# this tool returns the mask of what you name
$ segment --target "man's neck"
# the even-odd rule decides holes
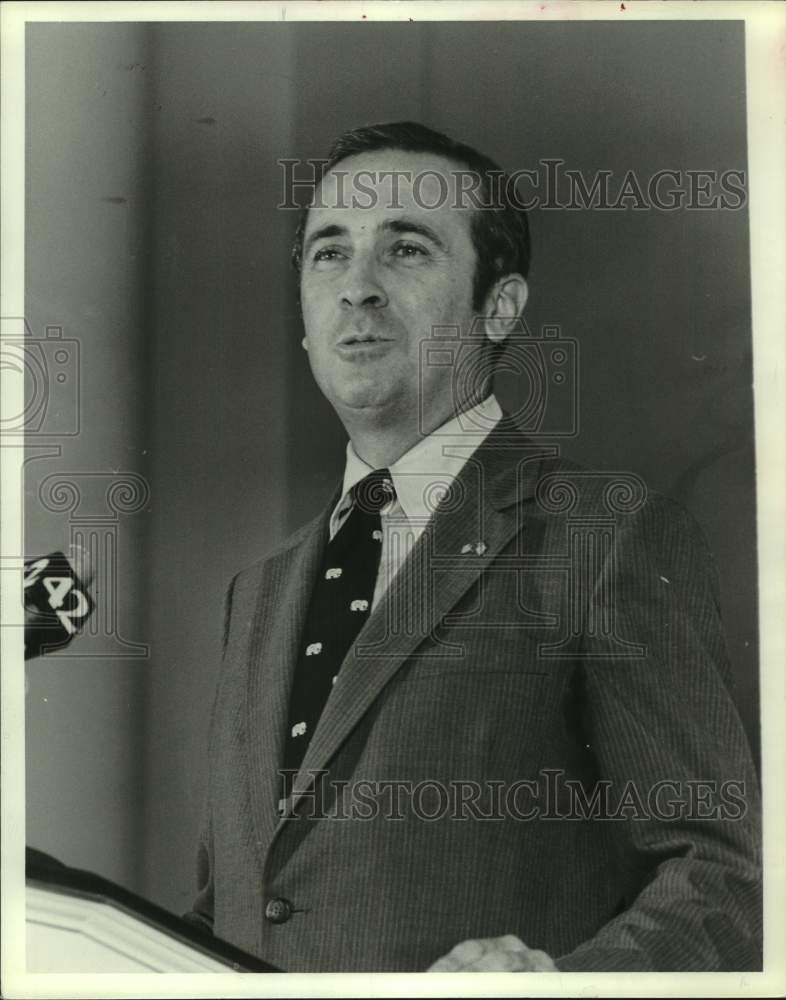
[[[425,428],[421,429],[415,424],[409,424],[379,427],[370,427],[366,425],[346,427],[355,452],[366,464],[375,469],[390,467],[428,433]]]
[[[351,426],[345,421],[345,426],[356,454],[373,469],[389,468],[418,443],[453,418],[477,405],[478,399],[441,414],[434,414],[421,426],[416,418],[412,421],[383,426],[370,426],[362,424]]]

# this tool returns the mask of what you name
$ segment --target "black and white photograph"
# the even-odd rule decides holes
[[[784,880],[784,233],[785,6],[767,3],[7,3],[3,4],[2,588],[3,606],[3,994],[7,997],[373,995],[782,995]]]

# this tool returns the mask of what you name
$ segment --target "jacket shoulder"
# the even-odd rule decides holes
[[[677,500],[649,487],[643,477],[633,471],[609,468],[595,468],[561,456],[549,456],[542,460],[538,469],[536,495],[547,512],[563,512],[557,508],[570,508],[578,513],[617,515],[620,524],[659,526],[666,529],[670,527],[682,532],[686,531],[697,538],[704,537],[693,514]]]
[[[240,569],[235,575],[232,581],[232,587],[242,586],[255,583],[279,563],[289,557],[304,543],[310,540],[327,522],[328,511],[324,511],[299,528],[255,561]]]

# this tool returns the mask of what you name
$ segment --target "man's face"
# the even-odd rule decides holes
[[[316,205],[309,211],[302,249],[301,302],[310,363],[318,385],[342,418],[382,426],[412,419],[421,411],[431,430],[454,412],[453,368],[448,365],[421,366],[421,342],[432,337],[434,327],[457,327],[466,334],[473,319],[472,294],[476,257],[470,233],[471,208],[456,207],[454,175],[458,165],[439,156],[390,149],[348,157],[323,179]],[[347,172],[342,180],[336,172]]]

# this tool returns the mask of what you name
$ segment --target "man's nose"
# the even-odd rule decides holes
[[[380,308],[388,305],[388,298],[378,274],[376,262],[371,256],[359,255],[353,260],[345,274],[345,280],[340,293],[340,298],[342,306],[353,308],[363,307]]]

